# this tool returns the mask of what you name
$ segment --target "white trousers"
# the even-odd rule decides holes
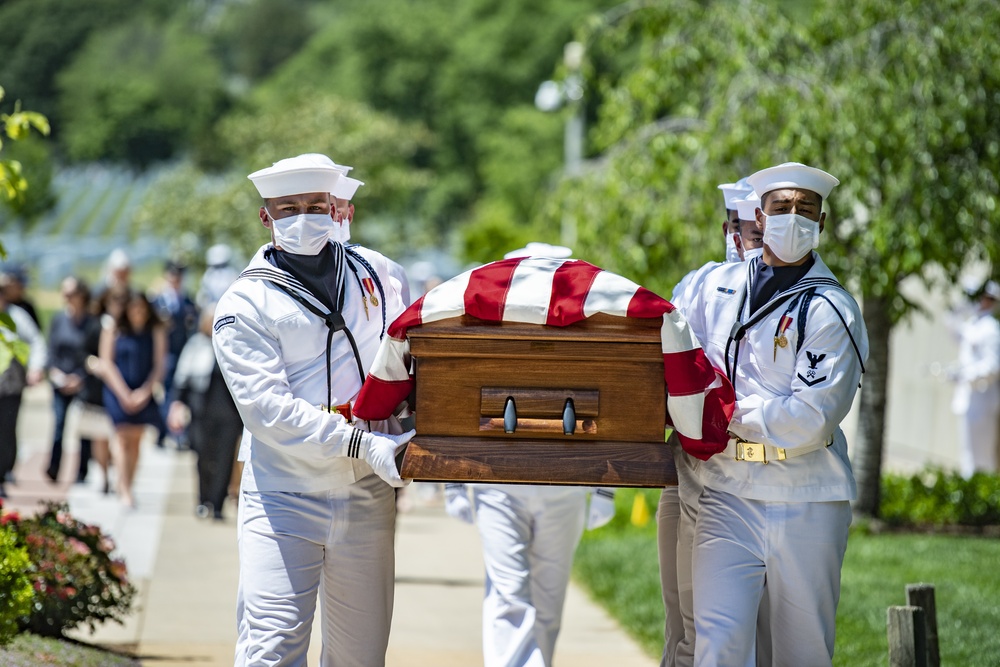
[[[978,471],[993,473],[1000,471],[998,464],[998,431],[1000,431],[1000,405],[991,397],[987,398],[973,395],[967,412],[960,416],[960,470],[963,477],[968,478]]]
[[[681,508],[677,486],[669,486],[662,489],[657,511],[657,544],[662,597],[665,615],[664,647],[660,663],[661,667],[670,667],[675,664],[674,657],[678,644],[684,639],[684,626],[679,597],[679,581],[678,560],[682,557],[679,530]]]
[[[701,667],[751,667],[754,663],[754,643],[757,615],[766,580],[770,627],[778,630],[771,634],[771,664],[777,667],[817,667],[833,665],[836,610],[839,600],[841,571],[852,514],[849,502],[778,502],[749,500],[706,487],[701,495],[695,532],[694,572],[695,664]]]
[[[551,664],[555,644],[561,625],[561,618],[574,552],[582,534],[585,521],[586,490],[578,487],[508,486],[487,486],[473,485],[472,489],[477,522],[483,546],[486,586],[483,608],[483,646],[485,667],[543,667]]]
[[[393,605],[395,490],[373,474],[351,485],[321,493],[242,492],[239,529],[240,577],[237,612],[239,637],[236,654],[237,667],[305,666],[317,599],[321,595],[322,667],[368,667],[384,665]]]

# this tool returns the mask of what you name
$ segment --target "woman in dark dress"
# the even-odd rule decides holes
[[[150,425],[162,430],[163,426],[158,404],[154,397],[154,389],[161,382],[165,364],[166,346],[166,331],[145,295],[140,292],[132,292],[129,297],[124,310],[112,327],[102,330],[100,344],[100,357],[101,373],[105,384],[103,396],[106,409],[114,425],[121,452],[121,462],[118,489],[122,502],[129,507],[135,506],[132,487],[139,456],[140,441],[146,426]]]

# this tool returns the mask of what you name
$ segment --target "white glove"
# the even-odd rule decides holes
[[[448,515],[467,523],[472,524],[473,520],[472,508],[465,485],[463,484],[445,484],[445,508]]]
[[[378,476],[393,487],[404,487],[412,480],[404,480],[400,477],[396,462],[396,455],[411,439],[415,433],[414,429],[399,435],[394,435],[375,432],[368,432],[355,428],[350,437],[347,449],[347,456],[365,460]]]
[[[615,509],[614,490],[603,488],[594,488],[591,493],[588,516],[586,527],[589,530],[599,528],[611,521],[615,514]]]

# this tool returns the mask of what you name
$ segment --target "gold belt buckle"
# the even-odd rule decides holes
[[[758,443],[737,440],[736,445],[736,460],[766,463],[768,462],[766,457],[765,448],[762,444]]]

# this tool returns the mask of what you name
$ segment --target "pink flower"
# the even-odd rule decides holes
[[[83,555],[89,555],[91,552],[90,548],[83,542],[76,538],[70,537],[67,541],[76,553]]]

